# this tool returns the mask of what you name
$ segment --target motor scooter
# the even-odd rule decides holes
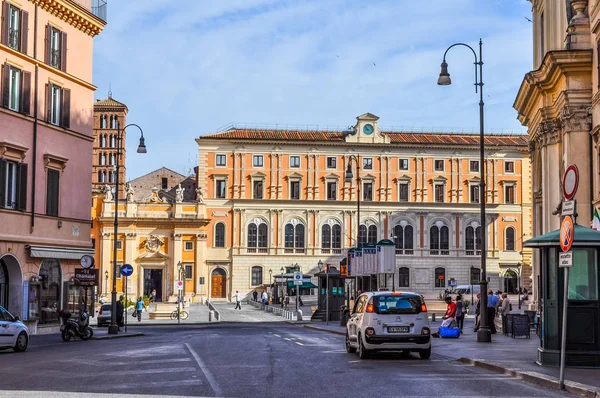
[[[66,310],[58,310],[59,317],[63,318],[63,323],[60,328],[62,338],[65,342],[78,337],[85,341],[90,340],[93,336],[93,329],[89,325],[89,314],[84,310],[79,313],[79,319],[77,320],[71,318],[72,315],[70,311]]]

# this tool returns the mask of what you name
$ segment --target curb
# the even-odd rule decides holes
[[[536,372],[524,371],[507,367],[501,364],[472,358],[461,357],[456,360],[458,362],[491,371],[508,375],[534,384],[559,390],[559,381],[557,378]],[[600,389],[596,387],[587,385],[580,383],[565,380],[565,391],[585,397],[596,398],[600,398]]]
[[[136,333],[119,334],[113,335],[100,336],[96,337],[92,337],[92,340],[107,340],[120,338],[124,338],[137,337],[144,336],[144,333],[138,332],[134,332]]]
[[[218,323],[221,321],[203,322],[183,322],[179,324],[175,321],[174,322],[176,323],[161,323],[151,322],[141,323],[129,324],[126,326],[131,327],[140,327],[149,326],[176,326],[197,325],[208,325]],[[92,326],[93,328],[98,329],[105,328],[105,327]]]
[[[345,336],[345,333],[341,331],[334,330],[323,328],[316,326],[307,324],[303,327],[310,329],[325,332],[338,335]]]

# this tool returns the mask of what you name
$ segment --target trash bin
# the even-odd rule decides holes
[[[340,327],[341,326],[346,326],[349,316],[349,312],[348,308],[344,305],[341,306]]]

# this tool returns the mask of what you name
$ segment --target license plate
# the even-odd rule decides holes
[[[395,326],[393,327],[388,327],[388,333],[408,333],[409,331],[409,327],[407,326]]]

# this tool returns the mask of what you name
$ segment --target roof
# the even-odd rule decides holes
[[[597,231],[590,228],[585,227],[576,224],[574,227],[574,235],[573,246],[588,246],[600,244],[600,232]],[[535,237],[524,242],[522,246],[536,248],[550,246],[560,246],[560,230],[557,230]]]
[[[128,109],[126,105],[112,98],[112,95],[107,98],[102,100],[97,100],[94,104],[94,108],[123,108]]]
[[[283,141],[312,142],[319,141],[323,142],[340,143],[345,142],[345,132],[289,130],[234,129],[202,136],[198,139],[210,139],[266,141],[278,140]],[[398,132],[382,132],[381,133],[390,137],[391,143],[396,144],[423,145],[433,145],[470,146],[479,144],[479,134],[428,133]],[[524,135],[503,135],[496,134],[485,136],[485,146],[528,146],[528,137]]]
[[[160,174],[167,173],[177,175],[178,178],[182,178],[180,179],[183,180],[187,177],[183,175],[166,167],[162,167],[154,170],[141,176],[135,178],[129,181],[129,183],[134,183],[138,180],[145,177],[156,174]]]

